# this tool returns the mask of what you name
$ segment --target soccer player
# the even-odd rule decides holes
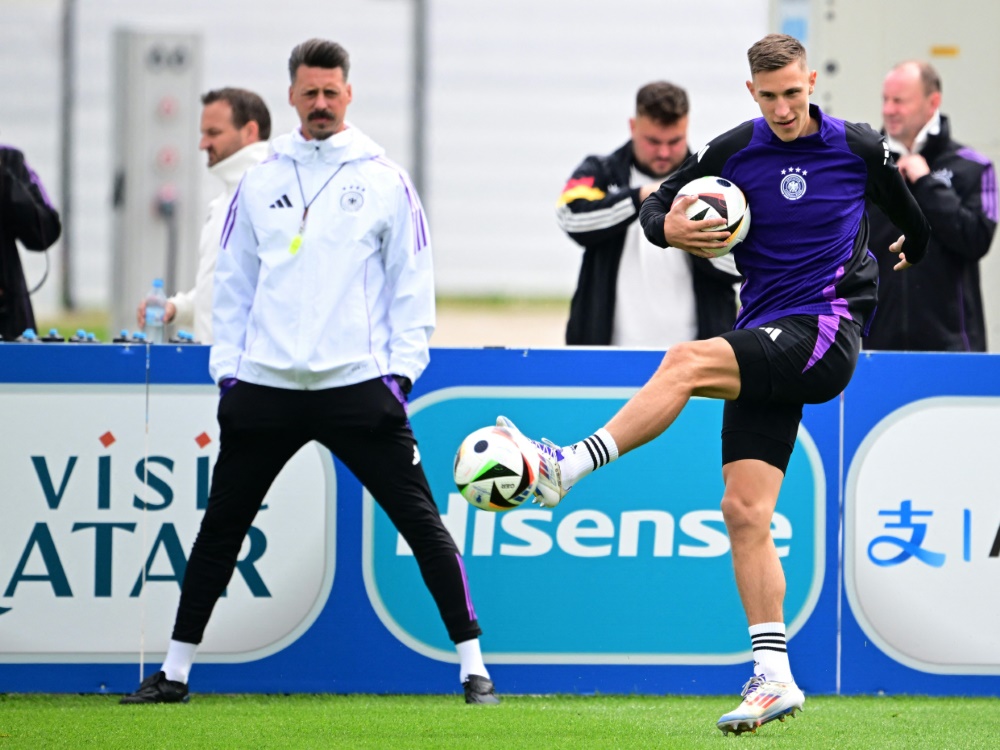
[[[875,313],[879,265],[867,249],[866,196],[878,204],[905,233],[888,249],[900,256],[894,270],[901,271],[924,256],[930,227],[891,160],[882,137],[866,125],[835,119],[809,103],[817,72],[808,70],[805,48],[793,37],[771,34],[748,50],[751,78],[746,85],[763,115],[714,139],[670,177],[642,206],[640,219],[647,237],[655,244],[705,257],[729,235],[715,230],[723,220],[688,221],[684,210],[697,198],[690,196],[673,202],[680,188],[694,177],[717,175],[731,180],[746,193],[753,217],[749,234],[733,255],[745,280],[735,329],[718,337],[672,346],[649,381],[605,426],[583,441],[561,448],[550,443],[530,441],[539,455],[538,503],[553,508],[579,479],[666,431],[692,396],[725,399],[722,433],[723,513],[730,540],[736,582],[749,627],[755,672],[742,689],[743,702],[716,722],[723,733],[753,731],[761,724],[799,711],[805,701],[789,666],[783,617],[784,575],[769,528],[805,404],[826,402],[843,392],[855,369],[861,338]],[[514,429],[509,420],[500,416],[498,423]]]

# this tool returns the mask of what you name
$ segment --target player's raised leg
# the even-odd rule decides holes
[[[577,481],[629,451],[650,441],[668,429],[692,396],[728,399],[736,398],[740,391],[740,372],[733,349],[724,338],[678,344],[667,352],[653,376],[622,408],[605,427],[581,441],[561,447],[546,440],[537,441],[524,437],[509,418],[499,417],[496,424],[504,426],[534,449],[539,456],[537,502],[548,507],[555,507]]]

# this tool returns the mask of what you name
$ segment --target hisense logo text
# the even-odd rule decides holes
[[[730,545],[720,509],[691,510],[677,518],[667,511],[656,509],[623,511],[615,516],[592,509],[583,509],[566,513],[521,507],[505,513],[494,513],[475,510],[456,492],[448,496],[448,509],[441,517],[463,555],[482,556],[537,557],[560,551],[574,557],[666,557],[717,558],[729,553]],[[772,533],[780,557],[789,555],[792,527],[788,517],[775,512],[772,522]],[[396,555],[412,555],[411,550],[401,536],[397,536]]]

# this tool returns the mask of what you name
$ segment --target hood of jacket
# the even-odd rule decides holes
[[[353,125],[347,122],[347,128],[324,140],[305,139],[299,128],[272,141],[273,150],[276,154],[286,156],[303,165],[322,163],[337,165],[352,161],[368,159],[384,155],[384,149]]]

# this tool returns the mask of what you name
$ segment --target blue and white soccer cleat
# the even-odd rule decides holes
[[[532,440],[521,433],[510,419],[498,415],[496,425],[508,429],[526,456],[532,454],[537,455],[537,478],[534,502],[549,508],[557,506],[570,488],[563,486],[560,463],[563,459],[562,449],[546,439],[539,441]]]
[[[805,698],[803,692],[793,683],[787,683],[767,681],[763,676],[755,675],[744,686],[741,693],[744,699],[737,709],[722,716],[717,723],[717,727],[725,734],[732,732],[738,735],[747,731],[754,733],[759,726],[775,719],[783,722],[788,715],[794,717],[796,711],[802,711]]]

